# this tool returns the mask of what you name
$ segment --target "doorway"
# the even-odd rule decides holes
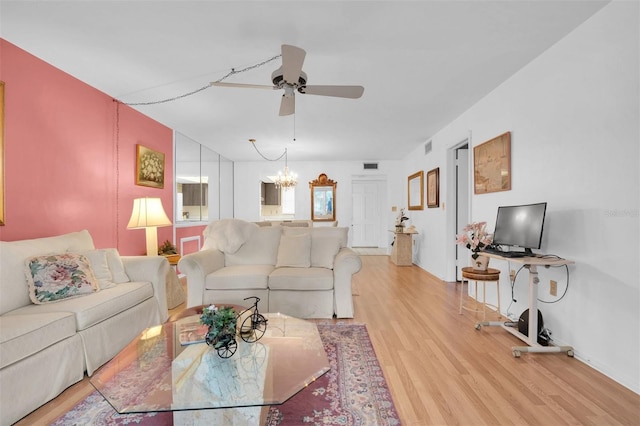
[[[464,145],[456,150],[456,235],[460,234],[462,230],[469,222],[469,155],[468,142]],[[466,248],[456,243],[456,279],[462,281],[462,267],[467,266],[468,256],[468,252]]]
[[[466,138],[449,149],[447,160],[450,171],[447,175],[449,184],[453,190],[448,194],[449,206],[447,217],[447,264],[446,281],[462,281],[462,268],[468,266],[469,258],[467,249],[455,243],[456,237],[469,222],[471,201],[470,192],[471,183],[469,143],[470,138]]]
[[[351,239],[352,243],[352,247],[385,247],[381,244],[382,227],[381,215],[382,209],[381,202],[384,198],[384,189],[386,186],[386,178],[381,177],[371,178],[366,178],[355,178],[352,182],[352,235]]]

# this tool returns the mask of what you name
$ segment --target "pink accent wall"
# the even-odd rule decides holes
[[[0,39],[0,80],[5,81],[5,226],[0,226],[0,240],[8,241],[56,235],[87,229],[92,235],[95,246],[100,248],[117,247],[122,255],[145,254],[145,230],[126,230],[134,198],[148,196],[161,198],[169,218],[173,221],[173,135],[171,129],[124,105],[119,105],[109,96],[39,59],[3,39]],[[136,143],[165,153],[165,187],[160,189],[135,185]],[[158,228],[158,241],[172,240],[172,227]]]
[[[200,237],[200,246],[204,245],[204,239],[203,232],[207,225],[198,226],[184,227],[176,228],[176,246],[179,251],[181,239],[186,238],[197,236]],[[194,241],[188,241],[183,244],[182,251],[181,255],[185,255],[197,252],[199,249],[197,241],[193,240]]]

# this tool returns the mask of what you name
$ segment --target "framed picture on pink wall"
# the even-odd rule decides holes
[[[136,165],[136,185],[152,187],[161,189],[164,188],[165,154],[137,144]]]
[[[5,83],[2,81],[0,81],[0,226],[5,225],[4,208],[4,95]]]

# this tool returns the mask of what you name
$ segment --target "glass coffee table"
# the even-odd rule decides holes
[[[236,353],[229,358],[221,358],[215,349],[203,343],[181,346],[179,339],[179,327],[181,323],[198,321],[199,314],[147,329],[90,378],[91,383],[119,414],[170,411],[174,411],[174,424],[192,424],[197,421],[218,424],[248,425],[261,423],[266,413],[264,407],[283,403],[330,369],[328,360],[315,323],[276,313],[263,314],[268,320],[266,332],[258,342],[248,343],[239,338]]]

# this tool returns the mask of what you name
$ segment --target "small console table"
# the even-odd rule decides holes
[[[398,232],[394,230],[390,230],[395,236],[394,243],[391,252],[391,261],[398,266],[410,266],[413,264],[412,257],[412,248],[413,242],[412,235],[417,233],[416,231]]]
[[[505,260],[513,263],[525,265],[529,272],[529,310],[528,335],[519,332],[517,325],[513,328],[514,323],[507,323],[499,321],[484,321],[476,324],[476,329],[480,330],[482,326],[499,326],[506,330],[527,344],[527,346],[516,346],[512,347],[513,356],[517,358],[523,353],[551,353],[566,352],[568,356],[573,357],[574,354],[572,346],[542,346],[537,342],[538,332],[538,285],[539,281],[537,267],[542,266],[547,267],[574,264],[573,261],[558,258],[532,257],[510,258],[490,253],[483,253],[484,256],[499,260]]]

